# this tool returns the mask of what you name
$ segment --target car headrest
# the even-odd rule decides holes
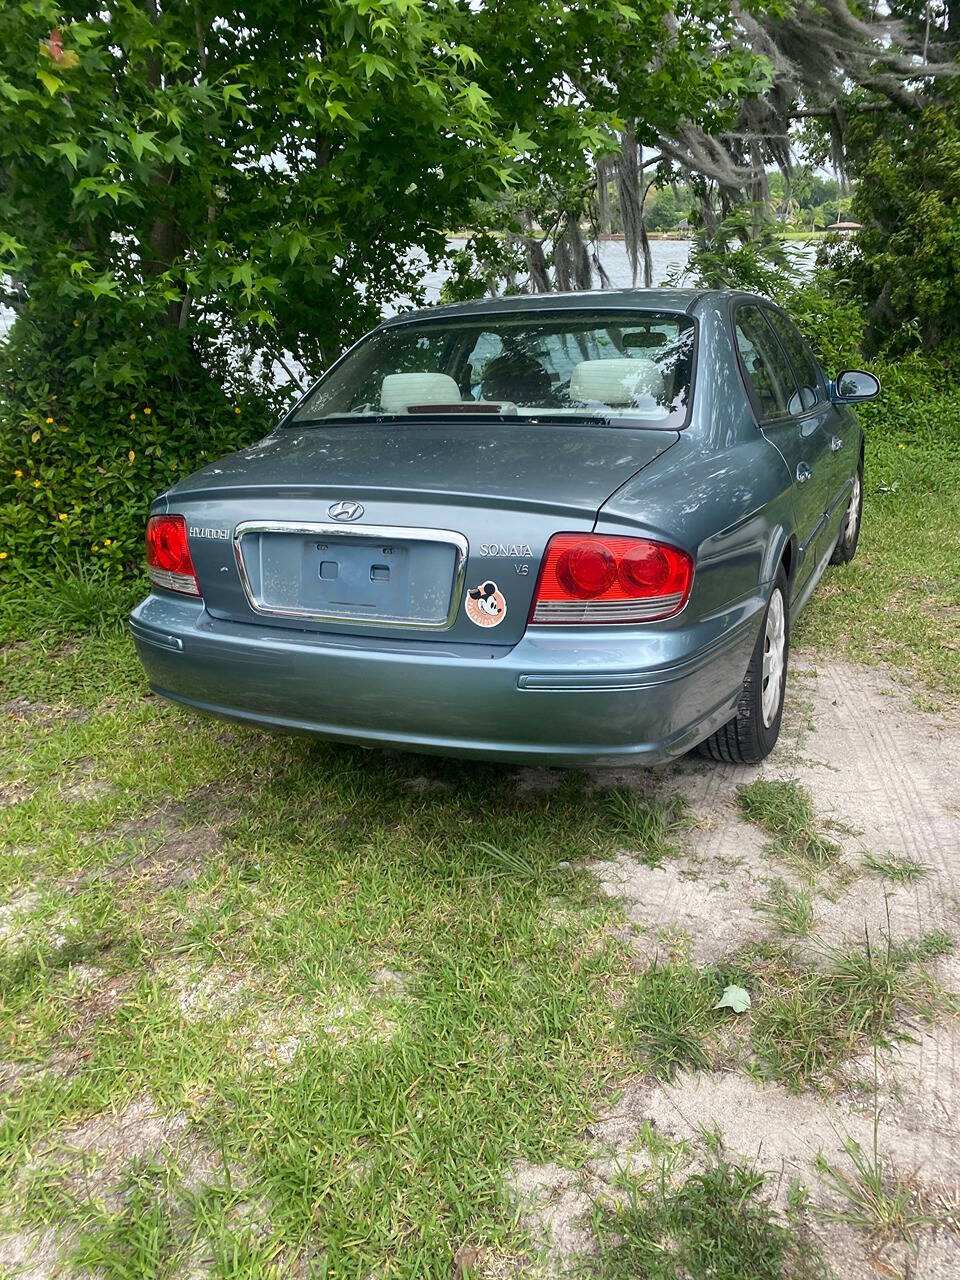
[[[582,402],[598,402],[614,407],[633,406],[642,396],[659,397],[664,391],[664,377],[653,360],[641,356],[581,361],[572,370],[569,388],[570,400]]]
[[[429,371],[388,374],[383,379],[380,400],[381,406],[385,412],[401,412],[412,405],[420,405],[460,403],[461,397],[460,390],[454,378],[444,373]]]

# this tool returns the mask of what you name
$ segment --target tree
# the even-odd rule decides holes
[[[479,192],[500,188],[510,145],[494,127],[489,102],[473,76],[476,54],[458,39],[463,23],[455,0],[329,0],[309,5],[267,0],[239,7],[214,0],[151,0],[92,6],[80,0],[15,0],[0,8],[0,262],[14,282],[5,299],[19,310],[52,308],[78,317],[114,315],[123,331],[137,325],[150,343],[172,330],[192,332],[210,321],[237,346],[289,350],[313,367],[378,318],[383,304],[416,290],[420,272],[409,257],[413,248],[434,259],[444,248],[443,229],[459,220]]]
[[[732,115],[740,91],[762,84],[762,61],[718,38],[729,22],[717,0],[597,0],[579,6],[556,0],[272,0],[121,0],[8,0],[0,9],[0,274],[3,298],[19,313],[12,338],[0,351],[0,536],[10,564],[105,550],[120,564],[136,564],[145,501],[210,450],[260,434],[269,421],[274,364],[290,353],[313,372],[380,318],[383,309],[418,297],[423,268],[445,253],[447,230],[471,222],[478,207],[506,209],[528,261],[536,263],[536,220],[559,229],[552,251],[561,283],[583,279],[585,251],[578,226],[596,157],[615,150],[623,133],[642,139],[686,117],[714,125]],[[496,251],[510,273],[518,246],[501,240]]]
[[[930,350],[960,338],[960,315],[956,303],[960,292],[960,128],[955,114],[933,105],[917,116],[887,120],[881,128],[875,118],[863,118],[852,131],[852,167],[858,179],[852,205],[853,216],[863,225],[853,244],[840,245],[829,260],[845,287],[864,303],[867,317],[867,346],[901,353],[915,346]]]

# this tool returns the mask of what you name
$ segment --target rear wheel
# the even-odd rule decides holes
[[[788,584],[782,567],[777,574],[754,651],[745,678],[736,716],[699,745],[700,753],[714,760],[740,764],[757,764],[772,751],[779,735],[783,708],[789,647],[789,627]]]
[[[831,557],[831,563],[836,564],[848,563],[856,553],[860,533],[863,501],[863,463],[861,459],[854,478],[851,492],[837,544]]]

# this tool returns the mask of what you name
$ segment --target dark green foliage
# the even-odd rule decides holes
[[[881,113],[881,119],[859,119],[851,129],[852,168],[857,180],[851,215],[863,225],[853,242],[841,245],[831,257],[834,266],[866,308],[868,350],[898,354],[919,346],[928,351],[960,337],[960,179],[960,128],[955,114],[936,106],[914,117]]]
[[[65,307],[55,316],[49,313],[34,323],[32,311],[15,325],[9,342],[0,348],[0,578],[8,581],[26,573],[52,579],[79,563],[120,576],[137,570],[142,562],[143,531],[151,498],[202,464],[265,434],[275,420],[275,409],[249,378],[232,375],[210,339],[204,362],[200,361],[177,329],[147,338],[143,325],[108,325],[95,315],[74,312]]]
[[[778,1221],[764,1193],[765,1178],[761,1172],[736,1165],[714,1155],[706,1171],[689,1176],[680,1188],[675,1188],[664,1173],[655,1184],[638,1186],[621,1209],[603,1211],[599,1221],[602,1254],[589,1273],[600,1280],[686,1280],[687,1276],[715,1280],[811,1280],[826,1274],[818,1249]]]
[[[699,225],[695,231],[687,271],[704,288],[738,288],[772,297],[782,297],[795,283],[795,247],[778,236],[778,230],[759,206],[739,205],[716,223]]]
[[[650,1073],[658,1077],[669,1077],[678,1067],[707,1068],[710,1062],[706,1047],[708,1036],[718,1016],[711,1011],[723,992],[724,984],[715,970],[695,968],[683,961],[671,961],[663,964],[655,963],[639,975],[629,993],[622,1012],[623,1033],[629,1048]]]

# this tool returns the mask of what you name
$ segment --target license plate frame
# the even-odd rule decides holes
[[[426,630],[447,630],[456,622],[463,594],[469,546],[466,538],[457,531],[399,526],[364,526],[349,528],[341,524],[256,520],[239,522],[234,531],[234,545],[239,574],[248,605],[255,614],[345,624]],[[321,600],[308,602],[295,606],[269,603],[256,588],[244,558],[244,539],[251,535],[264,535],[273,533],[287,534],[303,539],[303,564],[319,566],[323,552],[315,549],[313,556],[305,554],[311,543],[325,543],[329,546],[355,546],[368,548],[372,563],[378,552],[389,546],[408,549],[418,544],[445,544],[453,553],[453,570],[448,609],[443,617],[433,618],[413,617],[364,609],[356,604],[339,608]],[[363,555],[351,558],[355,567],[363,563]],[[308,582],[311,569],[303,571],[302,582]]]

